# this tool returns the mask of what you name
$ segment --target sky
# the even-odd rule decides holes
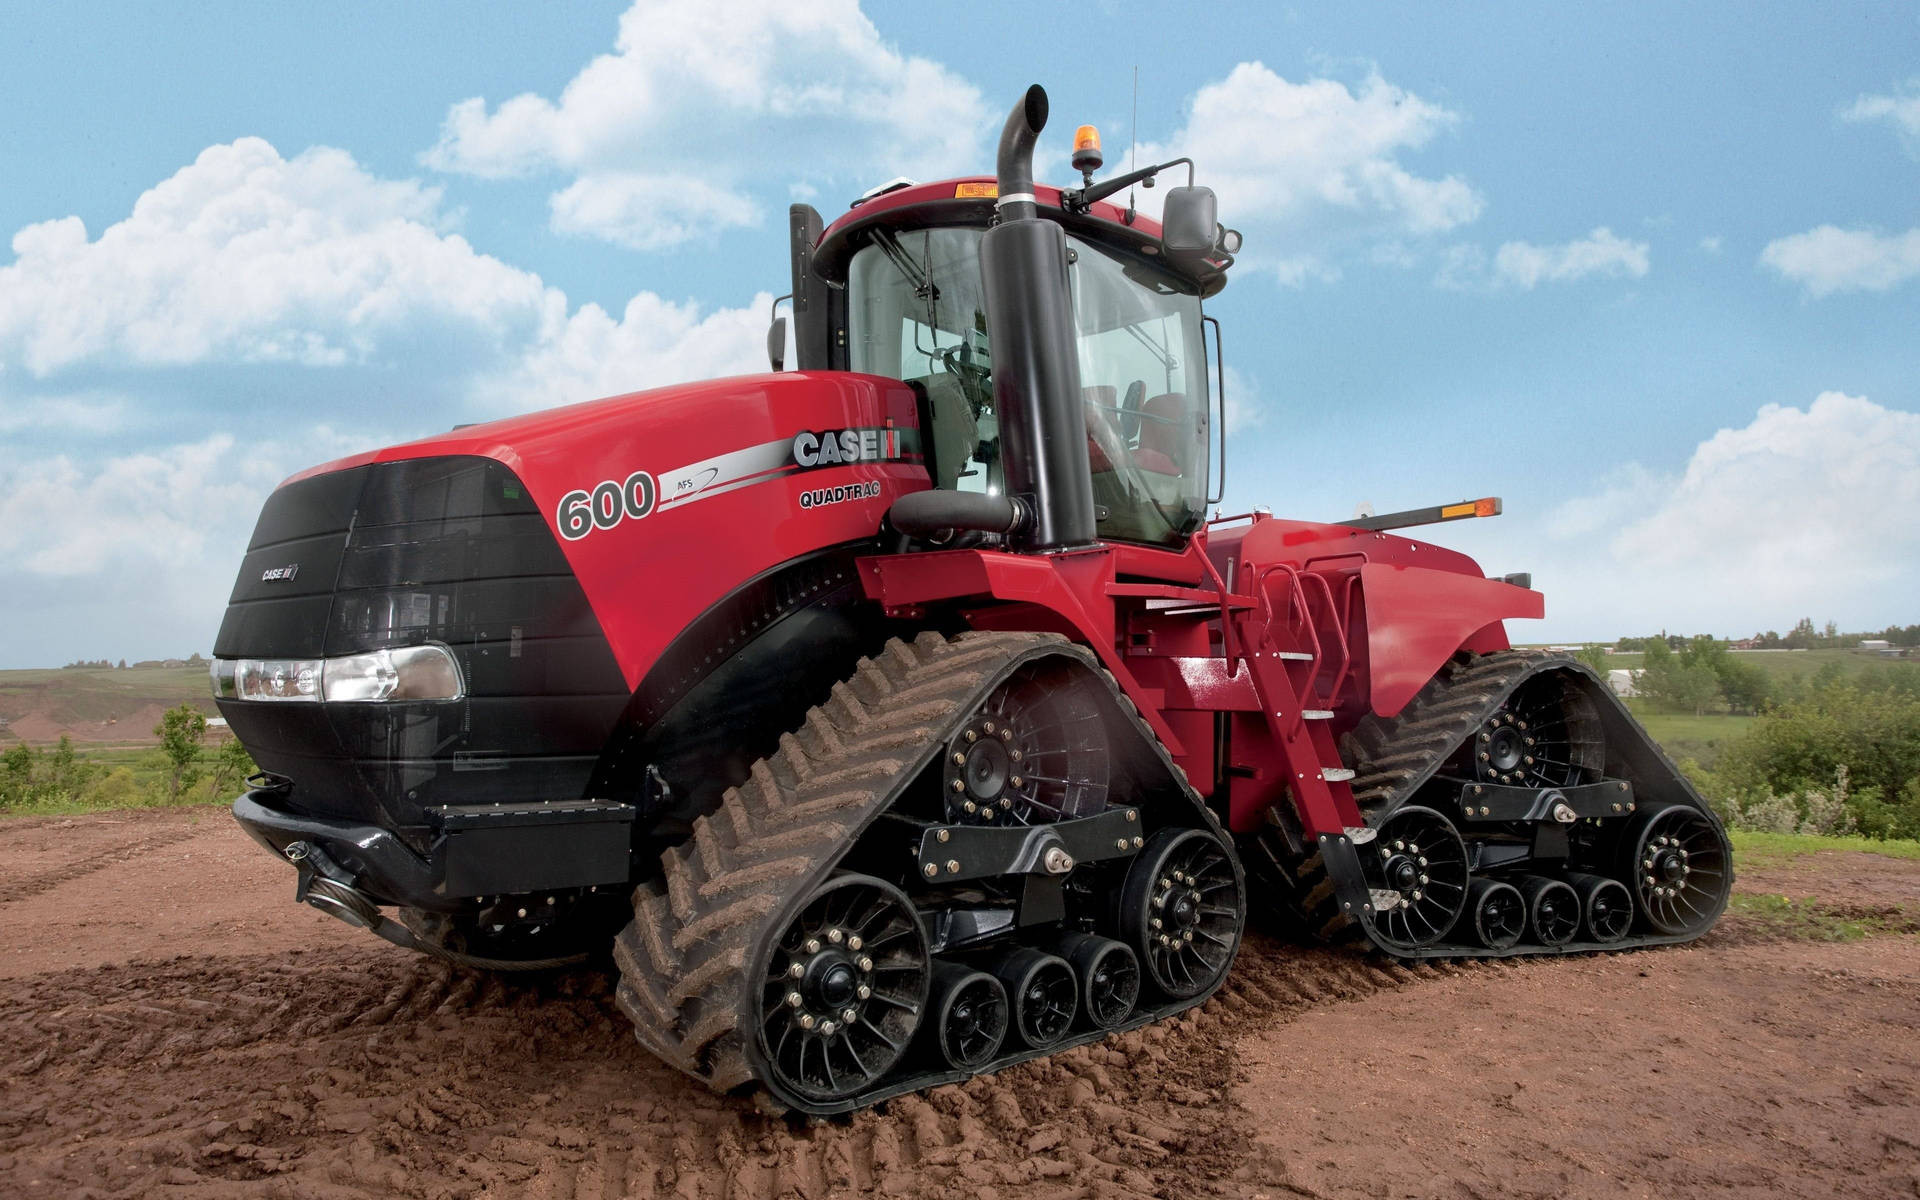
[[[1098,124],[1113,168],[1187,153],[1246,242],[1229,287],[1207,307],[1224,322],[1230,425],[1228,508],[1326,520],[1498,494],[1506,515],[1429,530],[1494,573],[1531,571],[1549,615],[1510,630],[1517,641],[1599,640],[1662,629],[1740,636],[1809,618],[1859,630],[1920,621],[1920,9],[1902,4],[1206,6],[744,0],[457,4],[34,4],[0,1],[0,668],[207,652],[260,503],[280,478],[312,463],[470,421],[674,382],[763,369],[768,305],[786,289],[785,207],[804,199],[831,219],[877,182],[989,172],[999,120],[1030,82],[1048,87],[1055,119],[1039,150],[1042,176],[1068,183],[1066,140],[1075,124]]]

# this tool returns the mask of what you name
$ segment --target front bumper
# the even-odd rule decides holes
[[[279,793],[271,789],[254,789],[235,799],[232,811],[237,822],[259,844],[292,863],[300,860],[287,854],[288,847],[299,843],[318,848],[333,862],[355,877],[348,881],[383,903],[448,912],[460,906],[443,891],[444,865],[418,855],[394,834],[378,827],[290,813],[270,805]]]
[[[425,857],[381,827],[289,812],[278,806],[286,792],[270,788],[250,790],[235,800],[232,814],[244,830],[260,844],[306,871],[319,871],[383,904],[446,912],[462,911],[474,897],[628,883],[632,874],[632,829],[637,810],[626,804],[589,800],[429,809],[436,830]]]

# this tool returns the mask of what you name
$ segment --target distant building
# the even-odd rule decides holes
[[[1882,657],[1903,657],[1903,652],[1901,648],[1893,646],[1890,641],[1882,639],[1867,639],[1860,642],[1857,648],[1859,652]]]
[[[1615,695],[1623,698],[1636,697],[1641,694],[1635,682],[1636,671],[1621,669],[1613,669],[1608,671],[1608,685]]]

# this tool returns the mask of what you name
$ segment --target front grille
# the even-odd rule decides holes
[[[218,658],[317,658],[427,642],[446,644],[460,662],[469,694],[455,702],[268,704],[223,700],[219,707],[260,767],[295,781],[288,803],[301,810],[422,834],[427,807],[578,797],[630,694],[602,631],[546,522],[512,472],[494,460],[461,456],[365,465],[303,480],[276,491],[261,514],[214,647]]]

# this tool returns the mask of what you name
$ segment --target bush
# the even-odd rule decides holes
[[[1920,837],[1920,696],[1910,691],[1902,673],[1893,673],[1878,687],[1873,679],[1848,682],[1833,677],[1817,680],[1797,697],[1764,712],[1747,733],[1724,748],[1711,775],[1695,779],[1734,826],[1770,832],[1843,832],[1853,828],[1873,838]]]

